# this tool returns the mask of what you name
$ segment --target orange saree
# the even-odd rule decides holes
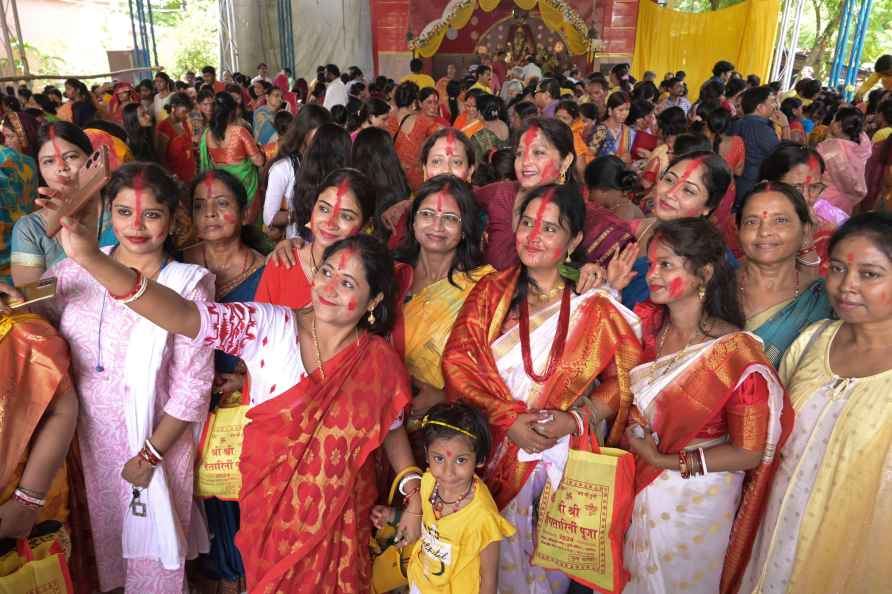
[[[365,335],[325,364],[327,380],[322,380],[318,370],[288,391],[253,408],[248,415],[251,420],[245,431],[240,467],[244,480],[240,498],[241,528],[235,539],[245,563],[248,587],[251,593],[315,594],[366,593],[371,585],[371,564],[368,548],[371,526],[369,515],[376,497],[372,452],[380,446],[410,398],[409,380],[404,367],[393,349],[380,337]]]
[[[500,510],[512,501],[534,470],[537,462],[518,462],[517,448],[507,437],[507,431],[519,415],[531,409],[548,409],[567,410],[588,391],[595,379],[602,381],[591,397],[607,403],[618,415],[608,443],[617,443],[632,402],[628,371],[637,364],[641,354],[640,343],[631,326],[605,296],[593,296],[580,306],[578,319],[569,331],[562,357],[555,372],[528,403],[515,399],[500,375],[491,344],[499,335],[518,281],[520,267],[513,267],[484,277],[470,293],[454,325],[443,354],[443,371],[449,400],[464,400],[482,409],[488,417],[493,433],[494,452],[504,447],[505,452],[496,462],[495,455],[484,470],[483,476]]]

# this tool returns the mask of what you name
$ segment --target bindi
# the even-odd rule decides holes
[[[524,134],[522,139],[524,146],[524,154],[523,158],[526,162],[529,158],[529,154],[532,148],[532,145],[536,138],[539,132],[539,128],[535,126],[531,126]]]
[[[447,134],[445,138],[446,142],[446,155],[450,157],[454,156],[455,134],[450,130]]]
[[[544,213],[546,209],[551,202],[554,194],[553,188],[542,197],[535,217],[533,230],[528,238],[528,243],[535,241],[540,235],[543,222]]]
[[[335,204],[333,208],[331,217],[334,221],[338,219],[342,206],[342,201],[344,196],[350,189],[349,179],[343,179],[337,187],[336,200]]]

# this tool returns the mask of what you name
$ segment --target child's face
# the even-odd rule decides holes
[[[476,461],[476,455],[471,439],[458,435],[450,438],[440,438],[433,441],[427,449],[427,459],[430,472],[439,483],[447,488],[459,488],[465,486],[473,477],[477,466]]]

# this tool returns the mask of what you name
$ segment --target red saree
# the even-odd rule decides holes
[[[701,358],[695,371],[682,373],[679,379],[661,391],[653,429],[661,438],[657,449],[663,454],[676,453],[688,446],[703,429],[725,408],[747,369],[754,365],[760,365],[772,370],[761,343],[748,334],[738,333],[733,338],[715,347],[709,355]],[[772,462],[764,462],[746,473],[740,502],[731,533],[721,580],[721,594],[731,594],[737,591],[748,561],[774,474],[780,459],[778,455],[793,426],[793,410],[785,393],[780,421],[782,429]],[[657,331],[662,325],[663,308],[646,302],[635,308],[641,319],[646,343],[652,343]],[[636,458],[636,495],[660,476],[663,470]],[[751,416],[735,418],[728,414],[728,424],[738,423],[738,432],[750,435],[765,434],[761,427],[768,419]]]
[[[166,118],[157,126],[157,133],[166,137],[167,141],[166,153],[162,157],[167,168],[184,183],[190,183],[196,174],[197,168],[196,154],[193,145],[193,133],[190,123],[186,121],[182,123],[182,132],[178,134],[170,118]]]
[[[569,332],[562,358],[555,372],[529,404],[514,398],[499,374],[491,344],[498,336],[517,284],[520,268],[515,267],[485,276],[470,293],[454,325],[443,354],[443,371],[449,400],[464,400],[482,409],[488,417],[493,433],[494,452],[504,443],[507,449],[498,464],[489,464],[482,474],[500,510],[512,501],[532,472],[537,463],[517,461],[517,446],[507,440],[507,431],[519,415],[533,408],[566,410],[587,392],[597,377],[602,381],[591,397],[606,402],[618,415],[608,443],[617,443],[632,401],[628,371],[637,364],[641,354],[640,344],[633,330],[622,316],[605,297],[594,296],[580,307],[578,322]]]
[[[252,422],[246,427],[240,467],[244,479],[240,498],[241,528],[235,539],[245,563],[248,587],[251,593],[315,594],[366,593],[371,585],[371,563],[367,546],[371,533],[370,512],[376,497],[372,452],[379,447],[410,398],[409,379],[397,354],[381,337],[365,335],[326,363],[327,381],[322,381],[318,370],[287,392],[252,409],[248,415]]]
[[[286,306],[295,309],[300,309],[308,306],[311,302],[311,284],[299,262],[289,269],[270,261],[266,266],[260,280],[254,297],[254,301]]]

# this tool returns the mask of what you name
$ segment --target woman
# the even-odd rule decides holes
[[[98,110],[93,96],[84,83],[76,79],[67,79],[65,82],[65,94],[69,101],[61,106],[57,113],[59,119],[76,125],[82,127],[87,122],[96,118]]]
[[[652,265],[647,248],[652,234],[659,223],[689,217],[707,217],[719,204],[731,182],[731,174],[723,159],[711,152],[702,151],[690,153],[678,158],[670,164],[653,191],[654,205],[653,216],[635,222],[634,227],[639,250],[638,257],[634,264],[635,278],[622,290],[622,302],[628,307],[632,307],[648,298],[650,293],[645,274]],[[730,259],[734,262],[733,254],[728,252]]]
[[[866,194],[865,173],[866,164],[871,154],[872,144],[867,136],[863,131],[864,115],[856,108],[844,107],[837,110],[829,130],[829,138],[818,144],[816,148],[826,165],[823,181],[828,185],[822,196],[827,202],[851,215],[853,210]]]
[[[136,91],[130,83],[126,82],[119,82],[113,86],[111,99],[106,110],[109,119],[120,125],[123,125],[123,110],[128,105],[136,102],[138,98]]]
[[[312,138],[296,176],[292,206],[296,226],[299,233],[306,234],[305,226],[309,221],[319,190],[318,186],[332,171],[350,166],[352,145],[348,133],[341,127],[333,123],[326,123],[319,127]]]
[[[742,201],[737,216],[739,240],[746,258],[737,273],[740,302],[746,322],[745,328],[763,339],[766,356],[775,368],[779,367],[784,352],[806,327],[813,322],[831,316],[831,309],[824,283],[816,267],[798,266],[797,256],[810,235],[813,224],[808,205],[797,189],[779,182],[761,182]]]
[[[639,171],[644,167],[652,152],[660,142],[657,133],[657,123],[654,104],[650,100],[639,99],[632,101],[626,123],[632,128],[633,138],[631,153],[632,162],[636,164]]]
[[[797,417],[795,427],[785,447],[740,591],[746,594],[770,592],[828,594],[836,592],[881,592],[892,579],[892,569],[887,561],[888,527],[892,522],[888,496],[892,480],[892,402],[889,398],[890,358],[888,334],[892,331],[890,303],[892,258],[892,219],[887,213],[871,213],[854,216],[835,233],[830,245],[831,261],[826,290],[840,320],[814,323],[790,347],[779,370]]]
[[[740,136],[726,134],[732,122],[731,112],[721,107],[713,109],[701,104],[699,113],[702,119],[701,123],[692,125],[692,131],[699,131],[712,143],[713,151],[722,157],[735,177],[742,175],[745,163],[745,143]],[[734,224],[734,218],[732,211],[735,202],[736,188],[733,179],[725,195],[711,217],[712,222],[720,229],[726,242],[733,253],[738,254],[742,253],[737,241],[738,230]]]
[[[244,188],[234,176],[223,171],[208,171],[195,178],[191,186],[193,220],[198,236],[203,242],[184,252],[184,261],[204,267],[215,275],[215,289],[214,300],[221,303],[252,301],[262,274],[264,261],[263,256],[245,243],[241,238],[247,198]],[[239,503],[212,498],[203,501],[209,530],[213,535],[208,562],[202,564],[206,576],[222,586],[244,591],[244,565],[240,554],[234,543],[234,537],[239,525]],[[215,354],[215,393],[218,397],[211,407],[232,403],[232,398],[241,395],[245,376],[239,359],[218,350]]]
[[[606,115],[595,131],[589,147],[592,154],[602,156],[615,154],[626,162],[631,162],[632,130],[625,123],[629,114],[631,100],[628,94],[623,91],[616,91],[609,96],[606,105]]]
[[[153,97],[153,109],[152,113],[155,121],[158,125],[165,119],[169,118],[169,111],[167,107],[174,93],[175,89],[173,82],[167,73],[162,71],[156,73],[153,82],[155,93]]]
[[[450,127],[451,123],[443,116],[439,94],[435,88],[431,87],[426,87],[420,90],[418,97],[418,101],[422,112],[441,126],[446,127]]]
[[[504,517],[517,528],[517,534],[500,546],[499,587],[517,593],[564,593],[570,580],[564,575],[532,566],[534,501],[543,489],[546,478],[546,459],[561,470],[569,447],[568,435],[579,433],[581,423],[617,417],[615,427],[623,427],[626,419],[619,403],[627,401],[628,372],[640,356],[635,316],[603,292],[595,290],[574,296],[570,286],[558,272],[567,255],[575,256],[582,241],[586,215],[583,201],[575,187],[549,184],[532,191],[522,202],[516,240],[521,265],[482,278],[468,296],[453,327],[443,355],[443,371],[448,399],[466,401],[484,410],[493,431],[494,453],[481,473]],[[601,382],[590,397],[597,417],[571,408],[580,397],[588,394],[596,380]],[[614,443],[620,434],[614,434],[609,443]]]
[[[178,92],[171,96],[165,108],[170,115],[158,124],[156,134],[157,152],[162,158],[162,163],[182,184],[188,184],[195,177],[197,167],[193,142],[193,134],[189,115],[193,107],[192,101],[186,93]]]
[[[268,168],[263,217],[264,224],[267,228],[267,234],[276,239],[298,237],[299,231],[293,219],[293,200],[296,176],[300,169],[301,155],[306,153],[317,131],[321,126],[330,122],[330,112],[317,104],[303,107],[279,142],[278,151]]]
[[[389,220],[379,222],[381,215],[397,204],[411,200],[411,190],[401,166],[391,138],[387,131],[373,126],[360,132],[353,143],[351,161],[357,169],[363,172],[374,187],[376,197],[375,202],[375,232],[382,238],[398,230],[399,225]]]
[[[277,141],[277,135],[273,121],[276,113],[285,108],[282,92],[278,87],[273,87],[266,96],[265,104],[255,107],[254,112],[254,135],[258,145],[265,146]]]
[[[555,111],[555,117],[566,124],[571,130],[573,134],[574,144],[574,148],[577,158],[577,173],[581,176],[584,174],[585,168],[593,159],[594,157],[584,139],[585,124],[580,115],[579,107],[575,101],[565,100],[559,103]]]
[[[76,185],[80,170],[93,150],[90,140],[82,130],[67,122],[60,121],[43,125],[38,133],[37,148],[37,160],[40,176],[50,190],[66,192]],[[17,219],[12,233],[10,262],[12,278],[16,287],[38,281],[47,269],[66,257],[57,239],[48,237],[46,231],[45,210],[40,209]],[[102,217],[100,244],[105,246],[117,243],[106,211]],[[33,182],[23,169],[22,188],[26,196]]]
[[[487,211],[488,218],[486,231],[487,239],[484,261],[500,271],[517,264],[517,256],[514,233],[519,215],[518,208],[528,194],[539,186],[555,182],[578,187],[572,132],[564,123],[552,118],[531,118],[516,136],[514,168],[518,182],[498,182],[480,189],[476,193],[478,204]],[[605,264],[617,245],[623,246],[632,239],[631,230],[623,221],[595,203],[585,203],[586,217],[582,247],[586,261]]]
[[[493,95],[487,94],[482,94],[477,97],[477,111],[481,118],[477,120],[481,126],[470,133],[471,126],[466,126],[462,131],[468,136],[475,148],[477,162],[483,162],[489,153],[502,147],[509,141],[510,131],[506,123],[501,120],[500,116],[502,104],[500,99]]]
[[[101,592],[123,587],[132,592],[181,593],[185,585],[184,560],[206,543],[206,534],[195,519],[192,498],[195,449],[194,430],[202,425],[208,410],[213,374],[212,353],[203,345],[172,336],[127,309],[120,303],[134,296],[125,290],[108,290],[88,275],[80,262],[66,258],[46,272],[58,280],[55,298],[40,307],[72,346],[74,380],[82,403],[78,433]],[[121,243],[98,252],[94,231],[84,231],[98,257],[146,278],[155,278],[175,292],[200,301],[211,299],[214,279],[204,268],[175,262],[166,247],[178,198],[177,185],[157,164],[131,163],[117,170],[102,192],[111,207],[112,225]],[[61,242],[70,247],[72,235],[61,231]],[[64,200],[65,191],[51,191],[47,196]]]
[[[588,191],[589,200],[593,201],[622,219],[627,220],[641,219],[644,215],[638,206],[631,201],[629,196],[634,194],[639,188],[638,176],[627,167],[623,161],[614,155],[607,155],[595,159],[586,167],[584,177]]]
[[[763,162],[759,174],[761,180],[785,183],[795,188],[805,199],[815,224],[798,256],[798,262],[804,266],[817,267],[821,273],[825,277],[829,260],[828,246],[830,238],[835,231],[848,217],[845,212],[826,201],[821,197],[828,186],[822,181],[825,175],[825,162],[818,151],[789,142],[781,142],[768,156]]]
[[[328,249],[315,276],[311,308],[301,311],[263,304],[193,302],[145,280],[99,251],[84,225],[75,222],[62,232],[73,257],[91,274],[103,279],[110,293],[121,296],[136,286],[143,293],[129,304],[133,311],[195,345],[218,348],[245,361],[255,393],[260,394],[249,414],[240,464],[243,480],[240,502],[243,511],[236,541],[245,561],[248,591],[260,593],[310,591],[326,594],[362,591],[372,580],[368,549],[372,526],[368,520],[376,495],[372,452],[382,446],[396,472],[409,470],[413,463],[401,417],[410,395],[408,378],[398,356],[383,338],[393,324],[394,299],[393,262],[382,245],[368,236],[353,237]],[[421,503],[416,479],[405,484],[407,507],[397,531],[397,543],[410,544],[419,536]],[[264,365],[271,353],[285,365]],[[138,591],[161,592],[155,583]],[[282,424],[283,414],[293,418],[293,423]]]
[[[263,274],[255,296],[256,301],[288,306],[296,310],[305,307],[311,302],[312,284],[323,258],[323,254],[328,247],[341,240],[358,234],[363,230],[374,213],[375,195],[373,188],[365,175],[355,169],[343,168],[330,172],[319,185],[307,223],[311,241],[300,243],[300,248],[292,244],[294,254],[282,264],[271,260]]]
[[[441,360],[444,348],[456,318],[469,293],[480,279],[495,270],[488,265],[480,266],[483,225],[471,186],[466,182],[448,174],[434,177],[423,183],[413,201],[407,225],[411,231],[396,257],[411,267],[409,290],[402,308],[402,319],[394,332],[394,341],[398,351],[404,353],[406,365],[417,393],[413,397],[409,421],[411,431],[431,406],[445,399]]]
[[[657,123],[661,144],[653,150],[641,176],[642,185],[647,190],[653,187],[662,176],[672,159],[672,149],[677,135],[684,133],[687,129],[687,120],[684,110],[680,107],[669,107],[658,114]]]
[[[247,104],[250,111],[254,112],[257,109],[265,105],[266,105],[269,92],[274,88],[272,84],[263,80],[255,80],[248,90],[248,96],[249,100]]]
[[[792,424],[792,415],[784,397],[784,390],[756,337],[740,330],[743,324],[733,272],[727,263],[725,246],[718,231],[704,218],[687,218],[660,223],[648,245],[653,263],[646,276],[652,298],[635,309],[642,323],[644,362],[630,372],[635,406],[625,436],[636,459],[635,501],[624,549],[624,567],[632,574],[623,594],[693,592],[705,594],[731,591],[727,582],[740,578],[759,520],[759,513],[776,465],[775,456]]]
[[[418,86],[408,80],[397,87],[394,97],[396,108],[396,114],[392,113],[388,123],[388,130],[394,139],[394,144],[410,186],[413,190],[420,186],[423,181],[423,174],[418,157],[422,146],[427,138],[441,127],[436,121],[417,110]]]
[[[807,141],[807,137],[802,120],[804,118],[802,101],[796,97],[788,97],[781,102],[779,109],[786,117],[789,123],[790,131],[790,136],[789,140],[801,145],[805,145]]]
[[[154,127],[150,113],[141,105],[136,102],[123,107],[123,127],[127,133],[128,145],[136,160],[158,162],[155,149]]]
[[[40,124],[38,120],[26,113],[7,111],[0,121],[0,131],[2,131],[3,144],[8,147],[34,160],[36,153],[37,137]]]
[[[230,93],[219,93],[215,96],[213,118],[210,126],[202,135],[200,145],[200,173],[212,169],[219,169],[229,172],[239,179],[246,189],[248,197],[248,224],[252,224],[259,219],[261,201],[257,199],[259,191],[259,181],[258,168],[262,167],[265,161],[264,155],[258,147],[251,134],[245,127],[237,124],[238,106]]]
[[[351,134],[351,139],[355,141],[357,135],[363,130],[370,127],[375,127],[387,130],[387,122],[391,107],[386,101],[376,97],[373,97],[364,103],[357,115],[354,130]]]
[[[0,282],[12,283],[12,263],[14,228],[18,221],[32,215],[38,184],[37,166],[33,158],[21,150],[25,146],[16,134],[14,142],[7,141],[7,127],[3,126],[5,146],[0,146]],[[6,114],[5,119],[14,114]]]
[[[196,107],[190,115],[191,119],[190,121],[193,128],[193,132],[194,142],[196,146],[200,143],[201,135],[211,124],[213,117],[214,101],[215,95],[213,91],[209,89],[202,89],[197,94],[195,102]]]

